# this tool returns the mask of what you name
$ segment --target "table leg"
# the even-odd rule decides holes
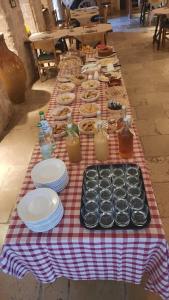
[[[157,43],[157,50],[161,49],[160,48],[161,42],[162,33],[163,29],[163,20],[165,19],[165,15],[160,15],[158,16],[157,17],[157,22],[155,30],[153,37],[153,44],[156,43]]]

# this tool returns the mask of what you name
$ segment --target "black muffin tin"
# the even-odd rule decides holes
[[[80,215],[80,219],[81,225],[88,229],[97,230],[118,229],[122,230],[123,229],[139,229],[147,227],[150,223],[151,221],[151,217],[147,199],[144,183],[142,174],[141,170],[139,166],[135,164],[100,164],[96,165],[92,165],[87,167],[84,172],[83,178],[82,193],[81,202]],[[95,227],[92,228],[87,226],[86,225],[83,217],[83,213],[82,213],[85,209],[84,203],[85,201],[86,181],[89,180],[86,176],[87,171],[90,170],[94,170],[97,172],[98,176],[97,180],[99,184],[99,181],[104,178],[102,177],[101,179],[100,172],[105,169],[109,169],[110,171],[110,177],[109,175],[108,178],[111,182],[111,191],[112,195],[111,200],[113,204],[113,210],[114,208],[114,200],[113,181],[116,177],[113,174],[113,170],[116,169],[122,169],[124,173],[124,179],[126,178],[126,174],[127,170],[129,167],[133,167],[138,169],[139,176],[139,180],[141,187],[141,194],[140,198],[144,198],[144,202],[147,207],[148,211],[146,222],[142,225],[138,225],[138,226],[133,223],[131,217],[131,208],[129,213],[130,217],[130,221],[128,225],[124,226],[119,226],[114,222],[112,226],[108,228],[102,227],[99,222]],[[125,184],[126,195],[125,200],[129,201],[128,197],[127,184]],[[98,217],[99,219],[101,213],[100,209],[100,205],[99,203]],[[97,190],[97,195],[99,195],[100,191],[99,187]]]

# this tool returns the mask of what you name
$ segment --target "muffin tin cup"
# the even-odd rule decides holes
[[[151,220],[150,211],[148,205],[141,169],[136,164],[115,164],[105,165],[100,164],[87,167],[84,173],[82,189],[82,198],[80,214],[80,221],[83,226],[89,229],[101,230],[112,229],[140,229],[148,226]]]

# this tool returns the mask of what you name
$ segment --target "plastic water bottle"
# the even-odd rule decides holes
[[[52,128],[48,122],[45,117],[45,115],[43,111],[40,111],[39,114],[40,119],[40,123],[41,125],[46,138],[49,142],[50,143],[52,144],[52,152],[54,151],[56,146],[55,143],[53,136],[53,132]]]
[[[39,133],[39,141],[40,151],[43,158],[44,159],[46,159],[51,158],[52,152],[52,145],[50,141],[46,137],[42,127],[41,123],[38,123]]]

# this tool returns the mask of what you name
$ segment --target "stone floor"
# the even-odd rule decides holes
[[[122,70],[129,97],[133,110],[140,136],[151,175],[155,194],[167,239],[169,240],[169,203],[168,199],[169,189],[169,105],[168,101],[169,89],[168,80],[169,76],[169,62],[168,47],[164,50],[156,51],[152,46],[152,30],[147,30],[147,32],[114,32],[111,37],[118,53],[122,66]],[[27,165],[30,159],[33,146],[37,138],[36,122],[38,121],[38,110],[47,110],[47,105],[54,83],[54,78],[43,83],[37,82],[28,96],[28,100],[18,108],[16,106],[16,118],[12,120],[10,128],[6,131],[6,135],[0,143],[0,159],[1,163],[0,174],[0,245],[2,245],[8,226],[11,211],[14,205],[23,180]],[[0,273],[0,299],[5,300],[50,300],[103,299],[132,300],[160,300],[159,296],[144,291],[143,287],[121,282],[103,281],[71,281],[70,283],[65,279],[60,279],[51,284],[41,285],[30,275],[21,280],[16,279],[2,273]]]

